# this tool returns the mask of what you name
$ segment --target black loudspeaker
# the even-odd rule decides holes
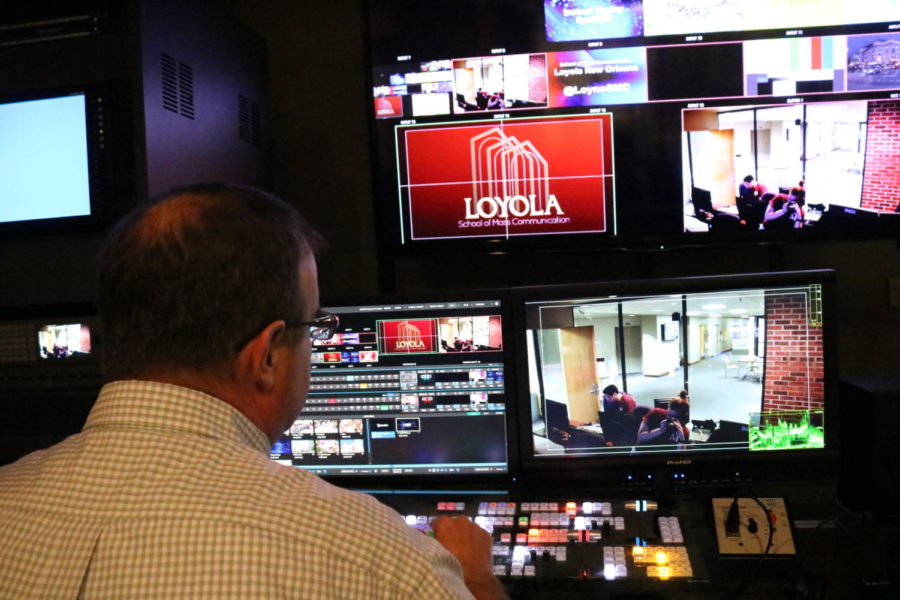
[[[839,497],[849,508],[869,510],[881,514],[900,515],[900,376],[848,378],[840,382],[840,425],[841,477],[839,489]]]

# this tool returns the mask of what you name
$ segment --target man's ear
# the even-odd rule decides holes
[[[286,330],[286,325],[284,321],[278,320],[271,323],[262,330],[239,352],[236,362],[236,375],[243,383],[253,385],[259,392],[268,392],[275,386],[276,351],[279,347]]]

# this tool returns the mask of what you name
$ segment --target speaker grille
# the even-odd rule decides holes
[[[194,85],[193,71],[191,67],[169,55],[162,53],[161,60],[162,104],[164,109],[180,114],[185,117],[193,120],[195,116]]]
[[[258,102],[252,100],[243,95],[239,95],[238,99],[239,135],[240,139],[257,147],[261,146],[262,140],[262,119],[261,108]]]
[[[172,57],[162,53],[161,60],[162,99],[163,109],[178,113],[178,89],[177,66],[176,60]]]
[[[178,62],[178,76],[179,88],[180,114],[190,119],[194,119],[195,115],[193,69],[184,63]]]

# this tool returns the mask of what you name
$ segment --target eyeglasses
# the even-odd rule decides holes
[[[321,310],[319,314],[313,321],[287,321],[286,326],[292,328],[305,326],[309,326],[309,335],[311,340],[327,340],[333,337],[339,324],[339,316]]]

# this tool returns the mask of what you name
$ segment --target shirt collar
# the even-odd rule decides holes
[[[217,398],[196,390],[166,383],[134,380],[123,380],[106,384],[102,389],[87,419],[84,429],[89,430],[97,428],[123,428],[147,430],[169,430],[212,438],[236,441],[267,454],[271,446],[266,435],[246,417],[232,406]]]

